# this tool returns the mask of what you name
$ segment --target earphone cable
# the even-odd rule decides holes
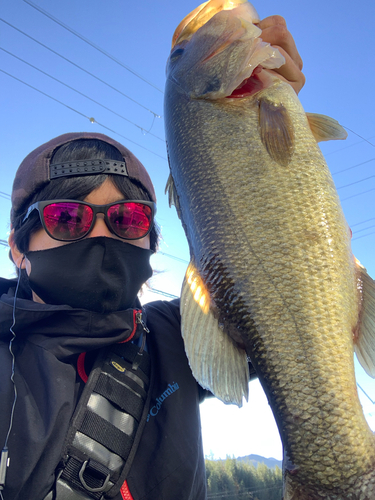
[[[21,270],[19,267],[19,272],[18,279],[15,292],[13,304],[12,323],[10,330],[12,337],[9,343],[9,351],[12,357],[12,361],[11,380],[13,384],[14,394],[14,398],[11,411],[10,420],[9,426],[5,441],[4,446],[1,453],[0,468],[0,496],[1,500],[5,500],[3,498],[2,491],[5,485],[6,470],[9,465],[8,448],[8,442],[12,428],[13,424],[14,413],[17,400],[17,390],[14,379],[15,371],[15,356],[13,350],[13,343],[16,337],[16,335],[13,329],[14,329],[16,321],[16,303],[18,291],[20,283],[21,275]],[[24,256],[22,260],[23,262]]]

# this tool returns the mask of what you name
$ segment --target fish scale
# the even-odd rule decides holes
[[[272,77],[265,88],[253,96],[235,99],[200,97],[188,92],[190,75],[183,82],[184,72],[171,63],[166,88],[165,117],[167,142],[172,181],[169,185],[188,240],[194,271],[209,296],[209,312],[193,311],[194,329],[184,317],[186,308],[194,308],[194,303],[188,300],[188,288],[184,285],[181,309],[184,340],[189,361],[201,384],[213,391],[211,384],[223,369],[220,347],[212,366],[200,371],[200,364],[205,365],[209,341],[194,340],[194,350],[190,346],[190,336],[207,335],[204,328],[199,330],[199,318],[210,314],[235,345],[245,349],[263,386],[277,423],[289,465],[285,467],[285,500],[300,500],[370,500],[375,498],[375,439],[365,420],[358,397],[354,373],[353,344],[363,297],[359,288],[359,270],[351,253],[350,234],[330,172],[318,147],[307,117],[293,89],[286,83]],[[266,118],[279,119],[280,128],[271,139],[262,119],[263,110]],[[223,63],[217,65],[219,75],[215,75],[215,64],[210,62],[208,73],[217,83],[221,78]],[[283,150],[283,134],[292,138]],[[198,79],[203,70],[203,63],[196,64]],[[199,373],[209,373],[209,381],[200,377]],[[241,45],[236,44],[236,54],[241,53]],[[289,125],[282,133],[284,118]]]

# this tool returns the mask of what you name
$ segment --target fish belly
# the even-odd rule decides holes
[[[357,393],[353,362],[353,333],[358,320],[359,303],[356,270],[350,246],[350,235],[330,173],[308,126],[304,111],[288,87],[278,97],[291,115],[295,133],[295,150],[290,164],[283,167],[271,159],[260,140],[258,101],[244,99],[210,102],[188,100],[171,83],[167,89],[170,94],[166,112],[168,145],[171,169],[179,200],[181,216],[194,262],[209,290],[213,305],[217,310],[223,325],[235,328],[256,370],[274,413],[286,453],[294,465],[288,474],[296,492],[301,487],[301,498],[354,498],[361,481],[372,481],[375,459],[374,437],[365,420]]]

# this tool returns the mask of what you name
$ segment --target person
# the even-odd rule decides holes
[[[10,246],[12,259],[19,273],[16,280],[0,280],[1,401],[0,440],[3,450],[0,471],[0,493],[3,500],[65,500],[94,499],[202,500],[206,498],[206,483],[199,414],[199,404],[207,394],[193,378],[184,350],[180,329],[179,302],[158,301],[141,307],[137,294],[152,273],[149,261],[151,254],[157,250],[159,233],[155,222],[156,198],[152,183],[144,167],[128,149],[109,137],[96,133],[69,133],[50,140],[30,153],[21,164],[15,176],[12,195]],[[304,84],[301,59],[283,18],[273,15],[259,22],[264,40],[278,47],[286,59],[286,64],[276,71],[298,92]]]

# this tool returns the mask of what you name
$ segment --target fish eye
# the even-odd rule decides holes
[[[170,62],[174,62],[177,59],[183,54],[184,50],[184,48],[182,47],[177,47],[176,49],[171,52],[169,59]]]

